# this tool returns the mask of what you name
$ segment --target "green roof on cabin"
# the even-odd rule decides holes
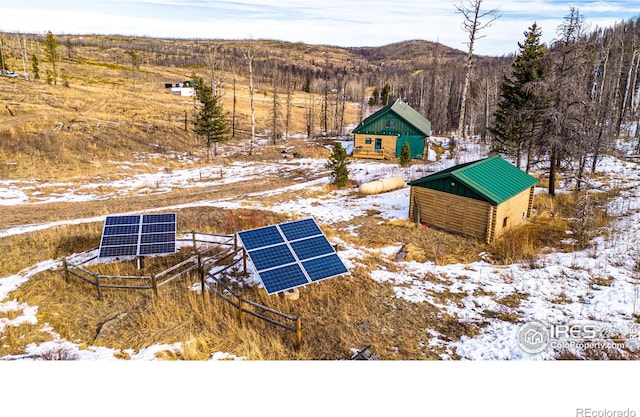
[[[425,137],[431,136],[431,122],[399,98],[392,103],[382,108],[363,120],[353,131],[354,134],[370,134],[393,135],[421,135]],[[405,122],[395,127],[390,127],[383,124],[390,117],[394,119]]]
[[[538,184],[538,180],[497,155],[488,158],[476,161],[460,164],[410,182],[407,185],[433,189],[487,201],[493,205],[498,205],[527,189]],[[461,183],[464,187],[456,187],[456,181]]]

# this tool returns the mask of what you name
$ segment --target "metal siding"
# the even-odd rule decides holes
[[[476,192],[471,188],[460,182],[451,176],[437,178],[431,181],[421,183],[419,186],[425,188],[456,195],[470,198],[481,201],[487,201],[484,197]],[[452,186],[452,180],[456,184]]]
[[[498,205],[523,191],[537,184],[538,180],[506,161],[497,156],[488,158],[470,163],[461,164],[408,183],[412,185],[433,188],[430,184],[437,180],[456,180],[475,192],[482,200],[489,201],[494,205]],[[445,183],[439,183],[441,188],[434,188],[442,191],[456,193],[452,190],[448,190]]]
[[[393,103],[384,107],[363,120],[358,127],[352,131],[352,133],[388,135],[409,135],[426,137],[431,135],[431,122],[415,110],[399,99]],[[384,123],[388,120],[396,120],[396,128],[386,128]]]
[[[402,135],[397,139],[396,144],[396,149],[395,153],[398,158],[400,157],[401,151],[405,141],[409,142],[410,152],[410,157],[413,159],[420,159],[424,157],[424,150],[425,142],[424,137],[418,136],[412,136]]]

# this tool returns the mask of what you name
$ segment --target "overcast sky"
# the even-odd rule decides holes
[[[7,32],[71,34],[113,34],[179,38],[222,39],[258,39],[262,38],[338,46],[378,46],[405,40],[420,39],[435,41],[466,51],[468,36],[461,28],[462,16],[456,12],[455,5],[468,4],[473,0],[248,0],[241,1],[183,0],[0,0],[0,31]],[[476,41],[476,54],[499,56],[518,51],[517,43],[525,39],[523,34],[534,21],[542,28],[543,42],[548,43],[556,37],[556,29],[572,7],[577,8],[591,28],[612,26],[616,22],[640,16],[640,0],[597,1],[541,0],[482,0],[482,11],[498,9],[502,16],[481,34],[485,36]]]

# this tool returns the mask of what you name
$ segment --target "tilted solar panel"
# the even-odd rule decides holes
[[[279,245],[256,249],[252,251],[250,256],[253,263],[257,270],[260,271],[297,262],[289,247],[285,244]]]
[[[297,257],[300,261],[319,256],[334,253],[334,249],[323,235],[310,238],[289,243]]]
[[[261,280],[268,294],[280,292],[349,272],[313,218],[307,219],[238,232],[239,237]]]
[[[141,256],[176,253],[176,214],[171,212],[166,214],[125,215],[119,216],[108,216],[105,220],[99,251],[99,257]]]
[[[340,259],[337,254],[335,254],[309,260],[301,263],[312,281],[317,281],[343,274],[348,273],[348,270]]]
[[[105,223],[106,226],[116,225],[123,224],[140,224],[140,215],[125,215],[123,216],[110,216],[106,218]]]
[[[157,255],[164,254],[175,253],[176,249],[176,245],[174,241],[173,243],[158,243],[143,245],[139,245],[139,256],[150,255]]]
[[[263,271],[259,274],[268,294],[272,294],[308,284],[309,282],[299,264],[296,263],[277,268]]]
[[[240,232],[238,234],[241,238],[244,246],[246,250],[251,250],[257,248],[268,246],[281,243],[284,243],[284,238],[276,226],[272,226]]]
[[[309,218],[309,219],[286,223],[279,225],[287,240],[291,241],[313,236],[323,235],[321,230],[313,219]]]
[[[154,223],[174,223],[175,225],[176,219],[176,213],[171,213],[169,214],[147,214],[143,215],[143,224]]]
[[[137,256],[138,245],[130,245],[122,246],[109,246],[101,247],[99,253],[99,257],[111,257],[132,256]]]

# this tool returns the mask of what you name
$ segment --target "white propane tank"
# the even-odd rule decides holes
[[[401,188],[405,185],[405,180],[401,177],[392,177],[383,179],[361,184],[359,187],[359,193],[367,195],[376,194]]]

